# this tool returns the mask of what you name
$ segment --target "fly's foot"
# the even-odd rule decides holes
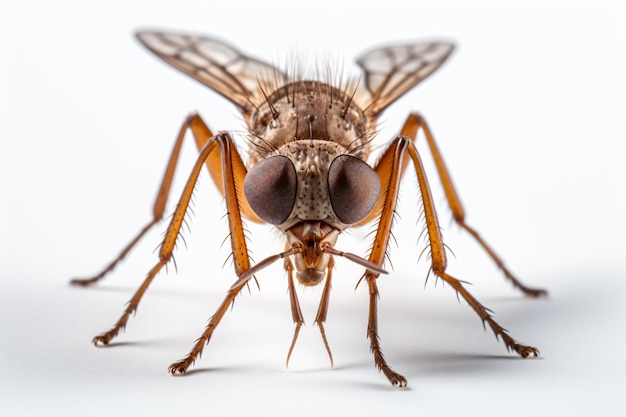
[[[168,368],[169,373],[173,375],[182,375],[186,373],[189,367],[194,362],[188,358],[187,359],[171,364]]]
[[[539,357],[539,350],[535,347],[523,345],[514,340],[509,334],[504,331],[503,330],[500,334],[508,350],[513,350],[522,357],[526,358],[530,356],[535,357]]]
[[[92,279],[85,279],[75,278],[71,280],[70,281],[70,285],[74,286],[85,287],[89,286],[95,283],[97,279],[90,278]]]
[[[521,287],[521,289],[526,296],[534,298],[546,297],[549,295],[548,294],[547,290],[539,288],[538,288]]]
[[[108,332],[97,336],[92,339],[92,344],[93,342],[94,346],[100,347],[108,345],[115,335],[110,332]]]
[[[392,379],[390,379],[391,382],[394,387],[399,388],[405,388],[407,385],[407,379],[402,376],[398,374],[396,374],[396,376]]]
[[[510,347],[523,358],[526,358],[531,356],[534,357],[538,357],[540,352],[537,348],[529,346],[522,345],[517,343],[515,343]]]
[[[386,367],[387,368],[382,368],[382,370],[385,375],[394,387],[399,388],[404,388],[407,386],[407,382],[406,378],[399,374],[391,370],[390,368]]]

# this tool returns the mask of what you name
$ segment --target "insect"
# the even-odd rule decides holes
[[[546,294],[545,290],[526,287],[515,277],[476,231],[465,222],[465,213],[435,140],[425,119],[418,113],[410,113],[398,135],[387,144],[375,162],[368,162],[379,116],[389,105],[440,67],[453,51],[455,45],[445,42],[408,43],[377,48],[363,54],[356,62],[363,72],[358,80],[334,81],[331,76],[305,78],[244,54],[226,43],[207,37],[155,31],[139,31],[136,36],[144,46],[164,61],[225,97],[239,109],[248,128],[247,155],[240,155],[229,132],[213,133],[198,114],[192,114],[185,120],[176,139],[153,209],[153,218],[104,270],[93,278],[72,280],[72,284],[84,286],[96,283],[114,268],[149,230],[162,219],[183,140],[190,130],[200,152],[174,212],[159,250],[159,258],[113,327],[92,339],[95,345],[107,345],[126,325],[155,276],[170,261],[200,172],[206,167],[225,200],[236,280],[187,356],[168,367],[171,374],[183,374],[198,358],[224,315],[246,283],[269,264],[282,260],[287,274],[288,290],[295,329],[287,357],[287,364],[295,345],[303,320],[296,291],[296,280],[303,286],[324,285],[315,321],[332,364],[333,360],[325,330],[334,262],[341,257],[365,267],[361,281],[369,287],[368,336],[376,367],[383,372],[393,386],[406,387],[406,379],[390,367],[383,355],[378,334],[377,311],[378,296],[377,279],[386,272],[382,267],[388,248],[400,182],[407,168],[413,170],[417,177],[431,257],[431,273],[451,286],[505,344],[506,348],[524,357],[539,355],[536,348],[518,343],[494,319],[490,311],[468,292],[462,282],[446,272],[446,254],[430,189],[416,144],[417,134],[422,130],[455,222],[478,242],[512,283],[526,295],[535,297]],[[244,236],[243,217],[252,222],[267,223],[277,228],[285,237],[285,250],[252,266]],[[372,223],[377,226],[368,259],[335,248],[340,234],[346,229]]]

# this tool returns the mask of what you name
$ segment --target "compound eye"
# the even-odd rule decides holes
[[[377,174],[367,163],[355,157],[348,155],[341,155],[334,159],[329,168],[328,181],[330,200],[333,210],[338,219],[345,224],[353,224],[363,219],[373,208],[380,193],[380,182]]]
[[[278,225],[283,223],[290,215],[295,202],[297,189],[297,175],[294,165],[287,157],[279,155],[266,158],[253,167],[247,174],[244,180],[244,193],[253,211],[263,220],[271,224]]]

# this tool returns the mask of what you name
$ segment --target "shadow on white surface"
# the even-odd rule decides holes
[[[409,379],[408,391],[394,390],[374,367],[365,336],[366,293],[333,294],[327,331],[337,366],[331,371],[316,327],[304,326],[288,371],[283,363],[292,332],[286,294],[255,291],[239,298],[216,332],[203,356],[186,376],[170,377],[166,371],[168,363],[184,355],[221,299],[199,282],[167,283],[151,291],[124,333],[109,347],[95,348],[88,343],[90,337],[110,326],[135,288],[105,285],[88,290],[55,285],[32,288],[4,283],[1,294],[4,340],[2,367],[2,394],[11,401],[2,406],[11,416],[42,412],[49,406],[73,415],[88,413],[94,415],[127,414],[136,410],[152,415],[180,414],[203,415],[215,409],[237,416],[261,411],[298,409],[301,415],[332,414],[336,404],[349,403],[351,411],[363,416],[410,409],[453,416],[467,411],[470,402],[470,416],[510,408],[507,415],[524,415],[534,410],[593,411],[598,405],[595,399],[616,396],[624,379],[624,360],[613,349],[626,341],[620,329],[624,315],[620,293],[625,290],[621,280],[605,279],[602,285],[585,286],[590,280],[581,273],[571,275],[572,285],[550,288],[553,294],[549,299],[535,300],[487,295],[481,300],[496,311],[496,318],[520,340],[539,345],[542,357],[524,360],[506,352],[503,345],[481,329],[480,322],[466,304],[457,302],[449,288],[427,289],[415,294],[387,294],[381,302],[380,322],[382,345],[390,364]],[[319,294],[308,292],[301,298],[316,301]],[[457,393],[455,399],[445,398],[450,390]],[[419,303],[408,302],[413,296]]]

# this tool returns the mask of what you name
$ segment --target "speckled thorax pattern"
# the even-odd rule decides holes
[[[367,133],[371,127],[366,124],[367,120],[364,113],[354,102],[351,97],[339,89],[318,81],[300,81],[285,85],[273,92],[261,106],[253,113],[248,121],[252,145],[250,149],[249,168],[262,159],[274,153],[285,144],[305,140],[318,140],[336,143],[346,150],[342,153],[347,153],[365,160],[369,154]]]

